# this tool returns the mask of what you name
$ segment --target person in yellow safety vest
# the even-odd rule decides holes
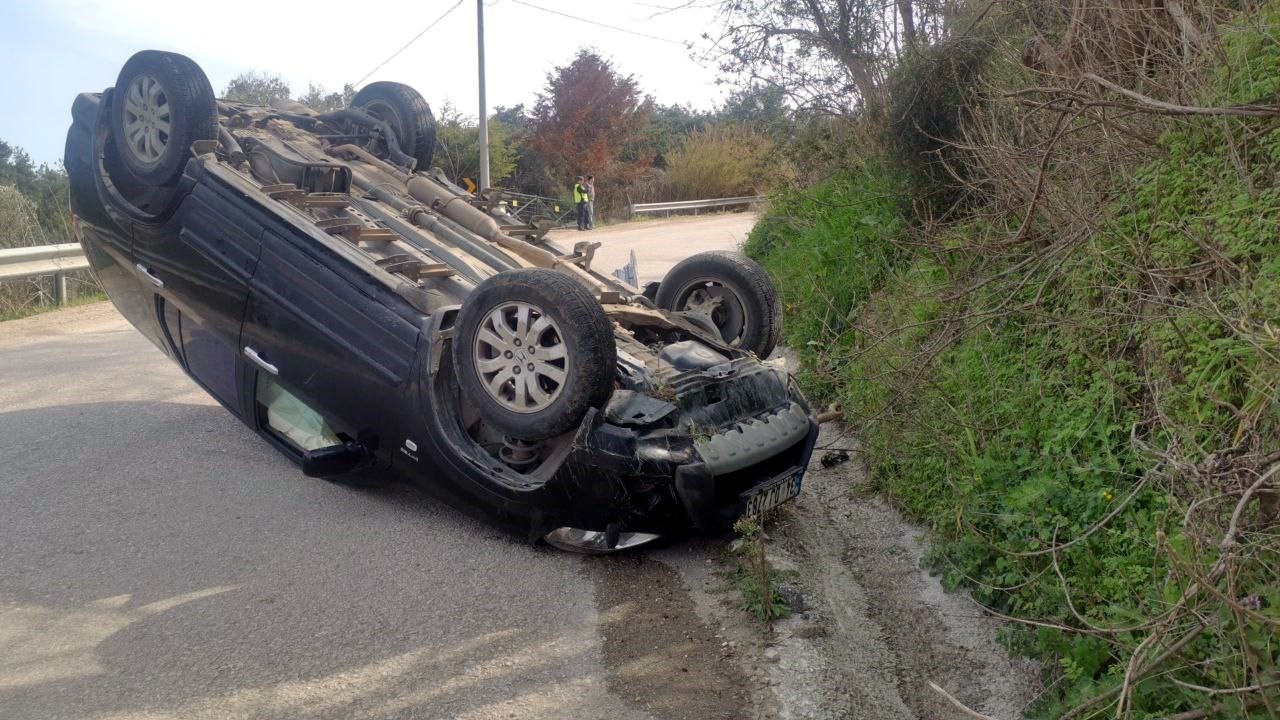
[[[588,229],[588,204],[591,199],[589,190],[585,183],[585,178],[579,174],[576,179],[573,189],[573,198],[576,208],[577,227],[579,231]]]

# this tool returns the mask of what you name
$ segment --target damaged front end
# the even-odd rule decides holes
[[[588,553],[611,552],[635,547],[663,536],[693,530],[711,535],[727,531],[742,514],[762,511],[796,496],[819,428],[808,405],[784,367],[714,341],[695,325],[631,308],[615,313],[617,354],[615,388],[604,407],[589,412],[576,431],[541,443],[525,443],[492,431],[468,405],[447,371],[435,374],[436,398],[432,404],[442,416],[444,434],[469,447],[473,465],[509,493],[507,507],[533,539],[540,538],[558,548]],[[527,526],[520,505],[528,501]]]
[[[798,494],[803,471],[818,429],[806,402],[783,367],[698,340],[687,340],[663,346],[657,353],[657,366],[641,366],[627,350],[627,343],[619,342],[619,365],[628,364],[633,376],[655,384],[645,391],[617,391],[605,409],[606,421],[634,435],[636,465],[641,474],[669,477],[670,487],[686,521],[702,533],[724,532],[744,513],[765,510]],[[778,483],[788,483],[789,492],[755,500]],[[669,407],[657,408],[655,399]]]

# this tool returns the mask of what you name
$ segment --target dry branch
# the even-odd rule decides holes
[[[1138,106],[1150,112],[1165,115],[1185,116],[1190,115],[1213,116],[1280,117],[1280,105],[1273,106],[1249,104],[1221,107],[1205,107],[1181,105],[1161,101],[1122,87],[1093,73],[1083,73],[1081,77],[1112,91],[1122,95],[1136,102]]]
[[[949,693],[933,682],[928,680],[929,687],[940,694],[959,710],[968,716],[977,720],[996,720],[996,718],[970,709]]]

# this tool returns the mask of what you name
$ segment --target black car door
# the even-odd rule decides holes
[[[391,436],[400,432],[399,410],[414,360],[419,329],[416,324],[392,311],[387,304],[390,294],[366,273],[315,240],[301,234],[286,237],[269,230],[264,235],[260,260],[251,282],[241,341],[243,354],[272,380],[272,384],[255,383],[259,390],[277,383],[295,398],[316,412],[333,431],[374,451]],[[265,411],[262,397],[258,397],[259,411]],[[260,416],[259,424],[271,426]]]
[[[257,262],[262,230],[261,219],[247,212],[231,192],[207,174],[195,186],[168,221],[159,225],[138,224],[134,231],[134,256],[139,282],[164,300],[158,307],[163,326],[190,375],[223,404],[237,414],[242,414],[237,369],[239,337],[250,280]]]
[[[74,217],[74,228],[97,280],[122,315],[158,347],[169,353],[169,347],[157,323],[155,298],[153,288],[140,289],[132,253],[132,223],[118,211],[108,211],[97,181],[99,171],[95,149],[95,133],[98,126],[101,97],[95,94],[84,93],[76,97],[72,107],[73,123],[68,132],[64,154],[64,160],[69,186],[68,198]]]

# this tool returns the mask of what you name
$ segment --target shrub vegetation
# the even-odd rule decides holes
[[[948,584],[969,586],[980,603],[1022,622],[1007,638],[1012,647],[1047,660],[1049,688],[1036,711],[1040,717],[1271,718],[1280,710],[1280,550],[1276,481],[1280,424],[1275,388],[1280,379],[1280,113],[1241,114],[1241,107],[1273,107],[1280,94],[1280,4],[1273,2],[1199,36],[1203,51],[1189,55],[1179,43],[1164,46],[1178,58],[1126,79],[1143,94],[1120,97],[1082,76],[1116,59],[1073,49],[1074,72],[1050,76],[1022,68],[1013,45],[996,46],[975,72],[992,86],[967,106],[969,115],[936,137],[846,169],[815,188],[778,195],[746,246],[778,280],[787,309],[786,340],[803,358],[802,382],[820,402],[839,401],[877,486],[934,530],[932,558]],[[930,209],[940,185],[972,203],[939,219]],[[1200,114],[1168,112],[1145,101],[1163,91],[1171,105],[1218,109]],[[900,138],[912,133],[891,112],[888,125]],[[923,87],[940,98],[954,92]]]
[[[692,199],[753,195],[766,189],[759,184],[764,180],[775,186],[790,173],[788,165],[781,159],[774,141],[765,133],[750,126],[731,123],[695,130],[687,135],[679,146],[667,156],[667,166],[664,181],[667,193],[673,198]]]

